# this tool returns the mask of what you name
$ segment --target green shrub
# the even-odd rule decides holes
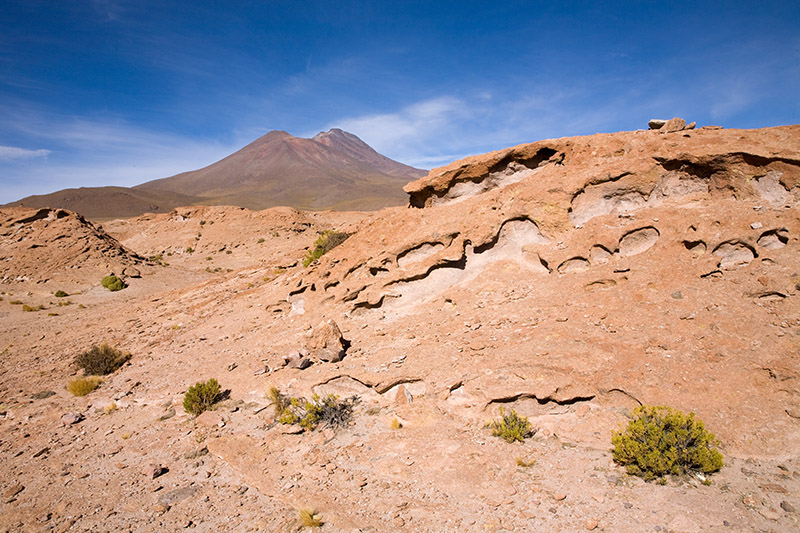
[[[196,415],[199,415],[205,411],[212,409],[213,405],[221,396],[221,392],[220,387],[216,379],[212,378],[205,382],[198,382],[194,385],[190,387],[184,397],[183,405],[186,412]]]
[[[102,381],[102,379],[96,376],[87,376],[89,377],[79,378],[69,381],[66,388],[75,396],[84,396],[97,389]]]
[[[104,343],[99,346],[95,345],[89,350],[78,355],[75,360],[75,364],[80,368],[88,375],[105,375],[110,374],[117,370],[131,358],[131,354],[123,352]]]
[[[190,246],[191,247],[187,247],[184,251],[189,254],[194,253],[195,249]]]
[[[501,420],[492,420],[487,425],[491,430],[493,435],[501,438],[511,443],[518,441],[522,442],[526,438],[533,436],[535,432],[531,424],[526,417],[518,415],[514,409],[507,413],[500,407]]]
[[[69,294],[62,290],[59,290],[54,293],[54,296],[60,298],[69,296]]]
[[[318,259],[331,250],[345,241],[351,234],[330,230],[326,230],[315,240],[314,248],[308,251],[303,261],[303,266],[305,267],[309,266],[312,262]]]
[[[628,474],[640,476],[647,480],[663,477],[668,474],[679,475],[697,471],[708,474],[718,471],[723,465],[723,456],[716,448],[718,442],[714,435],[706,430],[703,423],[695,418],[694,413],[686,415],[680,411],[664,406],[651,406],[643,405],[633,411],[632,418],[625,429],[613,433],[612,440],[614,461],[625,467]]]
[[[102,286],[113,292],[121,290],[127,287],[127,285],[120,278],[113,274],[103,277],[101,282]]]
[[[298,424],[305,429],[310,430],[316,429],[320,424],[335,429],[347,426],[352,419],[354,407],[358,399],[354,396],[340,401],[337,395],[330,394],[322,398],[315,394],[310,401],[303,398],[295,398],[284,395],[276,388],[272,387],[268,395],[274,408],[277,421],[282,424]]]

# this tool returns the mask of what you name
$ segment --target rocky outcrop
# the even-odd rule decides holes
[[[133,278],[134,273],[142,274],[136,266],[146,264],[143,258],[123,246],[100,227],[96,226],[79,215],[63,209],[6,208],[0,211],[0,280],[4,282],[25,281],[42,281],[59,277],[70,279],[87,276],[99,278],[111,271],[128,271]]]

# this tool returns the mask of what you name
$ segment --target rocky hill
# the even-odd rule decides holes
[[[545,140],[455,162],[407,185],[408,205],[369,213],[309,213],[288,209],[188,208],[104,224],[124,248],[152,258],[152,267],[118,293],[101,290],[98,279],[78,281],[69,307],[51,304],[57,282],[7,278],[0,283],[0,337],[8,340],[0,366],[2,527],[11,530],[52,528],[170,530],[184,528],[297,532],[299,508],[314,508],[322,517],[321,531],[794,531],[800,518],[800,372],[796,355],[800,332],[799,271],[800,125],[757,130],[687,129],[671,121],[660,129]],[[630,475],[611,458],[611,434],[639,404],[666,405],[696,414],[718,438],[726,466],[709,477],[693,475],[651,483]],[[272,386],[293,397],[355,397],[350,423],[313,430],[278,423],[268,397]],[[85,397],[71,397],[63,384],[81,374],[71,364],[76,354],[103,341],[132,352],[132,360]],[[228,393],[214,410],[195,417],[183,411],[183,396],[192,384],[215,376]],[[533,437],[511,444],[492,436],[486,425],[502,408],[527,416],[535,429]],[[305,268],[305,253],[333,230],[350,237]],[[19,247],[31,258],[44,258],[44,249]],[[12,299],[46,310],[25,313]]]
[[[231,205],[254,209],[282,206],[314,210],[373,210],[404,203],[406,196],[401,189],[405,184],[424,175],[425,171],[402,164],[379,154],[356,136],[338,129],[333,129],[309,139],[298,138],[282,131],[270,132],[231,155],[205,168],[149,182],[133,187],[86,187],[27,197],[7,205],[15,206],[64,208],[77,212],[90,219],[99,220],[136,216],[146,213],[166,213],[179,206],[194,205]]]

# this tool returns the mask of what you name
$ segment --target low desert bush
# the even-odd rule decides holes
[[[308,251],[303,261],[303,266],[305,267],[309,266],[312,262],[318,259],[331,250],[345,241],[351,234],[330,230],[326,230],[318,237],[314,244],[314,248]]]
[[[321,519],[321,515],[317,514],[315,510],[311,508],[303,508],[298,510],[298,519],[301,527],[319,527],[323,525],[323,523]]]
[[[32,306],[26,305],[28,304],[23,304],[21,309],[25,312],[34,312],[38,311],[43,310],[45,309],[44,305]]]
[[[533,459],[529,461],[517,456],[516,460],[516,464],[520,467],[525,468],[529,468],[535,464],[537,460]]]
[[[310,430],[316,429],[320,424],[335,429],[347,426],[352,419],[354,407],[358,399],[354,396],[341,401],[336,395],[329,394],[323,398],[315,394],[311,400],[283,395],[277,388],[272,387],[268,395],[274,408],[277,421],[282,424],[298,424],[305,429]]]
[[[625,467],[628,474],[640,476],[647,480],[662,478],[667,474],[680,475],[692,472],[712,473],[718,471],[723,465],[723,456],[717,449],[717,441],[714,435],[706,430],[703,423],[695,419],[694,412],[687,415],[680,411],[664,406],[654,406],[642,405],[634,410],[626,428],[613,433],[612,440],[614,461]]]
[[[102,381],[101,377],[93,376],[87,376],[89,377],[77,378],[68,382],[67,389],[75,396],[84,396],[97,389]]]
[[[518,415],[513,408],[510,412],[506,412],[500,407],[500,419],[490,421],[487,425],[491,430],[493,436],[497,436],[511,443],[518,441],[522,442],[526,438],[533,436],[535,432],[531,424],[526,417]]]
[[[219,400],[221,396],[221,389],[216,379],[212,378],[205,382],[198,382],[189,388],[184,397],[183,405],[186,412],[196,415],[199,415],[205,411],[210,410],[215,402]]]
[[[128,286],[122,281],[122,279],[113,274],[110,275],[106,276],[101,280],[102,286],[113,292],[121,290]]]
[[[69,296],[69,294],[62,290],[57,290],[54,294],[54,296],[60,298]]]
[[[105,375],[113,373],[128,361],[131,357],[131,353],[125,353],[104,343],[99,346],[94,346],[89,350],[78,355],[75,360],[75,364],[80,368],[88,375]]]

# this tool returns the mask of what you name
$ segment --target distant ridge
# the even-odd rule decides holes
[[[16,206],[65,208],[82,214],[91,219],[104,219],[136,216],[147,212],[160,213],[185,205],[234,205],[256,210],[279,206],[311,210],[373,210],[405,203],[407,197],[402,188],[408,183],[425,175],[426,171],[408,166],[381,155],[356,136],[340,129],[332,129],[309,139],[295,137],[284,131],[272,131],[225,158],[201,169],[147,182],[133,187],[94,187],[62,190],[50,194],[27,197],[6,205]]]

